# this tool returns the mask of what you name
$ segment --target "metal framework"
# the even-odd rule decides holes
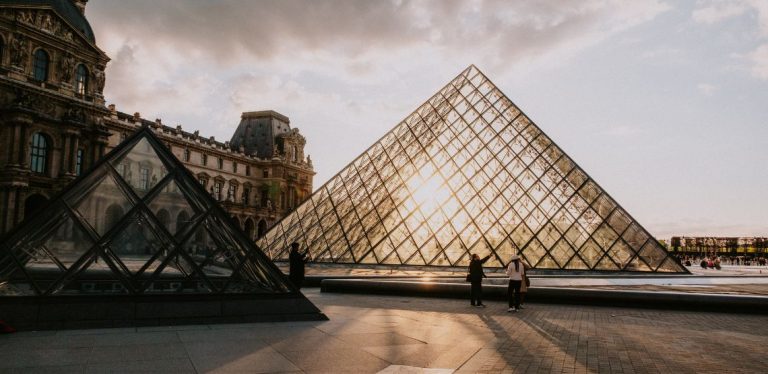
[[[688,272],[653,237],[622,208],[474,66],[470,66],[319,189],[292,213],[279,222],[257,243],[274,260],[287,260],[287,245],[294,241],[308,247],[312,261],[324,263],[436,266],[466,266],[472,253],[492,256],[487,266],[502,267],[517,252],[534,268],[601,271]]]
[[[0,296],[115,295],[192,294],[296,294],[296,290],[274,264],[248,240],[226,214],[186,169],[152,133],[151,129],[144,127],[102,159],[85,175],[76,180],[54,199],[43,213],[25,222],[0,240]]]

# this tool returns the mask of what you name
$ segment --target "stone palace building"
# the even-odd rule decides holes
[[[164,125],[160,119],[146,120],[138,113],[130,114],[117,111],[114,105],[106,106],[103,91],[106,79],[104,70],[110,58],[97,46],[93,32],[84,14],[87,0],[0,0],[0,234],[6,232],[45,205],[49,199],[132,133],[143,126],[149,126],[174,154],[187,167],[251,238],[257,238],[311,194],[314,171],[310,157],[304,154],[305,139],[296,128],[291,128],[288,117],[270,110],[244,113],[231,139],[224,142],[176,127]],[[161,172],[148,163],[129,161],[120,166],[120,173],[135,185],[149,187]],[[168,211],[165,220],[184,220],[180,212]],[[107,204],[97,207],[109,221],[110,209],[117,209]]]

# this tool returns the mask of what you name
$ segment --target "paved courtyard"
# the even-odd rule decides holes
[[[316,289],[309,289],[304,293],[329,316],[330,321],[268,324],[211,325],[93,330],[26,332],[0,336],[0,372],[231,372],[422,373],[528,372],[533,373],[609,372],[638,373],[765,372],[768,367],[768,320],[766,316],[533,304],[520,313],[509,314],[502,302],[489,302],[486,309],[471,308],[468,302],[460,300],[333,294],[322,294]]]

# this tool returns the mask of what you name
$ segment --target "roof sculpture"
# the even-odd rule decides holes
[[[23,7],[31,9],[49,9],[54,11],[79,32],[90,42],[95,44],[95,38],[94,33],[89,23],[82,12],[76,7],[72,0],[0,0],[0,7],[4,6]]]
[[[257,243],[274,260],[287,260],[286,245],[295,241],[307,246],[313,261],[325,263],[432,266],[466,266],[472,253],[492,256],[486,266],[502,267],[518,252],[532,268],[596,271],[687,272],[658,242],[573,161],[475,66],[470,66],[320,188],[292,213],[279,222]]]

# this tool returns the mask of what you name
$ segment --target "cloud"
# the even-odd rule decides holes
[[[768,1],[762,0],[711,0],[709,1],[699,1],[696,8],[692,13],[692,19],[697,22],[711,25],[719,23],[732,18],[753,15],[756,21],[757,27],[756,39],[759,41],[768,38]],[[762,44],[752,51],[748,53],[731,53],[731,55],[740,58],[746,57],[747,61],[752,65],[750,69],[753,76],[764,80],[768,80],[768,45]]]
[[[525,67],[567,64],[570,57],[632,27],[651,21],[670,7],[660,0],[514,1],[488,0],[363,1],[353,0],[304,1],[187,0],[179,1],[131,0],[104,0],[89,3],[85,12],[95,31],[98,44],[113,60],[107,65],[106,99],[128,113],[138,111],[148,119],[163,118],[165,123],[181,123],[218,138],[228,138],[242,111],[273,109],[282,111],[308,135],[310,149],[323,143],[322,125],[365,133],[349,143],[370,143],[415,107],[414,96],[420,100],[436,91],[446,78],[453,76],[472,62],[500,77]],[[317,171],[320,182],[334,169]],[[318,126],[317,136],[307,127]],[[361,132],[360,127],[374,130]]]
[[[764,0],[710,0],[708,1],[699,1],[696,8],[692,13],[692,19],[697,22],[707,24],[716,24],[728,19],[740,16],[754,12],[757,22],[760,34],[763,37],[768,36],[768,3]]]
[[[717,87],[711,84],[707,83],[698,83],[697,88],[700,92],[706,96],[711,96],[716,91]]]
[[[752,65],[751,71],[752,75],[756,77],[764,80],[768,80],[768,44],[763,44],[753,51],[747,55],[748,60],[751,61]]]
[[[692,14],[693,20],[700,23],[710,24],[714,24],[733,17],[740,16],[748,10],[748,6],[745,1],[740,1],[736,2],[732,1],[717,1],[715,2],[711,2],[700,8],[695,9]]]
[[[287,0],[278,2],[222,0],[217,1],[189,0],[183,2],[135,0],[131,1],[103,1],[89,6],[89,16],[100,37],[106,33],[107,40],[115,40],[112,35],[128,35],[146,45],[152,44],[152,50],[173,49],[184,51],[184,55],[211,59],[222,65],[237,63],[242,57],[260,61],[295,55],[297,50],[307,53],[332,54],[339,60],[358,61],[371,53],[427,46],[448,51],[458,49],[479,50],[508,62],[543,53],[555,46],[562,46],[571,42],[600,39],[620,30],[645,22],[669,8],[657,0],[625,2],[596,0],[576,2],[560,1],[464,1],[458,0],[361,2],[356,0],[312,1]]]

